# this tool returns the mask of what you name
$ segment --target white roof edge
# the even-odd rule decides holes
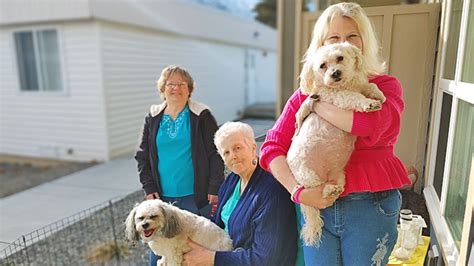
[[[112,5],[109,1],[91,0],[59,1],[54,0],[0,0],[1,5],[0,18],[0,26],[13,26],[22,24],[43,23],[58,21],[66,21],[86,19],[95,19],[137,26],[164,31],[200,39],[208,39],[226,43],[247,46],[259,49],[276,50],[276,30],[255,21],[248,20],[217,10],[194,3],[181,0],[114,0]]]
[[[0,0],[0,26],[12,26],[28,24],[75,20],[89,19],[92,17],[92,13],[90,5],[90,0],[58,1],[54,0],[43,0],[39,1],[35,0]]]

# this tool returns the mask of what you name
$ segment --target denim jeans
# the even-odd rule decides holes
[[[367,192],[355,193],[350,194],[337,200],[333,206],[321,210],[321,215],[324,221],[324,226],[320,246],[304,246],[304,259],[306,265],[352,265],[356,266],[363,265],[387,265],[390,254],[397,240],[397,223],[399,212],[401,205],[401,194],[397,189],[374,193]],[[303,222],[304,218],[299,221]]]
[[[162,200],[166,202],[173,203],[173,205],[181,209],[189,211],[195,214],[200,215],[209,219],[210,219],[210,217],[211,205],[209,204],[204,207],[200,209],[198,209],[195,203],[194,196],[195,195],[189,195],[191,196],[177,197],[161,197]],[[149,265],[152,266],[156,266],[158,261],[161,257],[156,255],[150,250],[148,251],[149,259]]]

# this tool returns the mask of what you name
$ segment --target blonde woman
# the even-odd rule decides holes
[[[219,187],[223,181],[224,165],[213,142],[214,135],[218,128],[216,121],[207,106],[194,101],[190,98],[194,88],[194,82],[188,71],[178,66],[168,66],[162,70],[161,75],[157,83],[160,96],[164,100],[162,104],[151,106],[150,112],[146,117],[141,142],[135,157],[138,164],[139,177],[146,195],[146,199],[161,199],[168,202],[172,202],[178,207],[209,218],[210,214],[210,204],[216,204]],[[158,257],[150,251],[150,265],[155,266]]]
[[[209,250],[193,242],[189,242],[192,250],[184,255],[184,261],[186,265],[242,265],[271,266],[275,265],[294,266],[297,252],[297,238],[296,221],[294,204],[290,201],[288,192],[278,183],[270,173],[262,169],[258,164],[253,130],[249,125],[239,122],[227,122],[215,134],[215,144],[227,167],[232,171],[225,180],[219,191],[219,201],[215,218],[215,223],[225,229],[229,234],[233,242],[234,251],[224,252]]]
[[[410,183],[405,168],[400,160],[393,152],[393,145],[396,143],[400,128],[400,117],[404,107],[401,85],[396,78],[383,74],[384,65],[378,54],[379,48],[372,25],[361,7],[355,3],[340,3],[329,7],[324,11],[314,26],[312,41],[306,53],[306,57],[311,56],[321,46],[336,43],[348,42],[360,49],[369,68],[369,81],[377,85],[387,99],[379,112],[363,113],[343,110],[325,102],[314,102],[312,108],[315,113],[335,126],[356,136],[355,149],[346,167],[346,183],[345,190],[338,198],[334,197],[322,198],[322,190],[325,184],[315,188],[305,188],[297,183],[286,161],[286,157],[294,132],[295,114],[308,95],[303,95],[299,89],[291,96],[276,124],[267,134],[267,138],[261,149],[261,164],[264,169],[271,171],[290,193],[295,202],[320,208],[324,222],[324,226],[320,246],[304,246],[304,258],[306,265],[385,265],[397,239],[396,225],[401,202],[400,194],[398,188]],[[301,83],[305,82],[302,72]]]

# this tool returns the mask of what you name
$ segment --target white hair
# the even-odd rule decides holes
[[[379,75],[385,71],[385,63],[379,55],[379,50],[380,48],[376,38],[375,31],[371,22],[362,8],[356,3],[347,3],[345,2],[329,6],[320,16],[314,26],[311,43],[304,57],[304,62],[308,61],[311,55],[315,54],[316,50],[322,46],[328,32],[329,25],[336,16],[346,17],[351,19],[356,23],[363,43],[362,52],[367,68],[369,76]]]
[[[216,132],[214,138],[214,142],[220,155],[222,156],[222,144],[225,140],[227,138],[232,135],[237,134],[241,134],[244,138],[244,140],[249,147],[256,145],[255,138],[253,130],[250,125],[240,122],[225,122]]]

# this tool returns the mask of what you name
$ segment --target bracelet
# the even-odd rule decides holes
[[[291,196],[291,200],[296,203],[298,204],[300,203],[299,198],[299,197],[301,193],[305,188],[303,185],[298,184],[292,189]]]
[[[314,94],[310,96],[311,99],[316,102],[317,101],[319,101],[320,97],[318,94]]]
[[[311,104],[311,112],[315,113],[314,108],[313,110],[314,106],[314,103],[319,101],[320,99],[320,98],[318,94],[314,94],[310,96]]]

